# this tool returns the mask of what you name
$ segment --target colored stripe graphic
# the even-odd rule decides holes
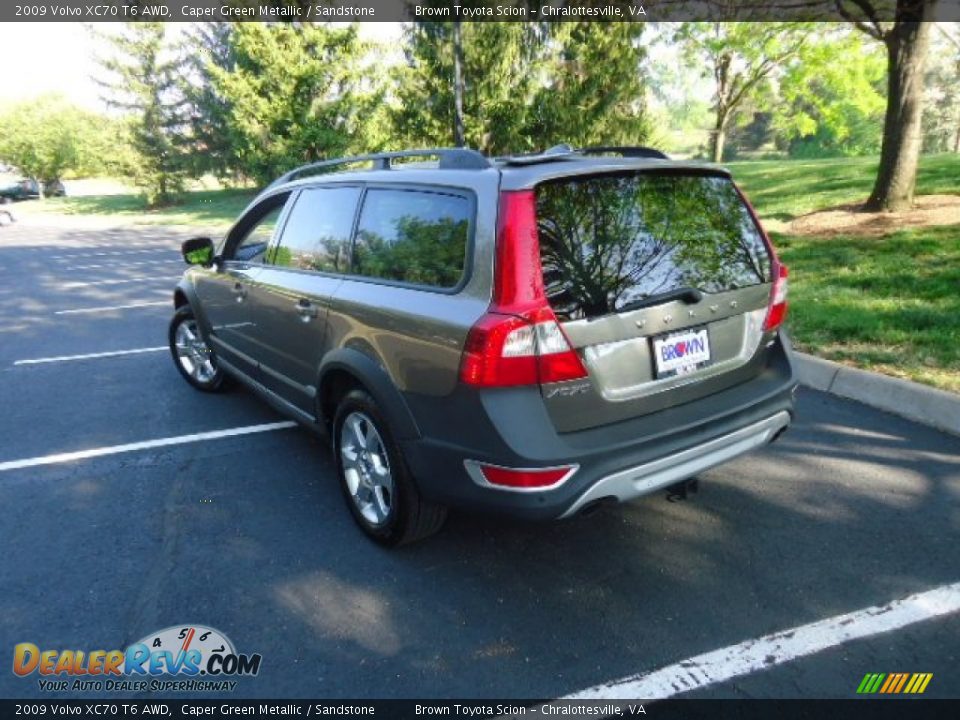
[[[908,678],[908,673],[901,673],[900,679],[896,687],[892,692],[900,693]]]
[[[924,692],[933,677],[933,673],[866,673],[856,690],[857,694],[898,694],[902,693],[909,694],[920,694]]]

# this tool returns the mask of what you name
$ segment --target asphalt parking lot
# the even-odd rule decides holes
[[[392,552],[372,545],[355,527],[341,499],[324,442],[300,429],[288,427],[121,452],[93,452],[133,443],[275,423],[284,420],[241,388],[213,397],[193,390],[181,379],[164,349],[174,281],[183,268],[177,248],[184,235],[161,228],[87,229],[22,225],[0,229],[0,573],[0,653],[28,640],[44,648],[121,648],[157,629],[196,622],[223,630],[241,650],[264,656],[260,676],[241,680],[237,697],[412,698],[553,698],[682,662],[694,656],[960,582],[960,439],[823,393],[800,390],[797,422],[778,444],[702,475],[699,492],[686,501],[668,502],[664,494],[567,522],[542,526],[456,514],[432,540]],[[693,697],[851,697],[867,672],[933,672],[925,697],[960,697],[960,617],[954,612],[831,647],[821,652],[694,690]],[[0,671],[0,697],[37,697],[37,680]]]

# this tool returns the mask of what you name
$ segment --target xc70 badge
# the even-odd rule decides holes
[[[589,390],[590,384],[588,383],[580,383],[573,385],[566,385],[553,388],[548,392],[547,397],[549,399],[557,396],[562,397],[571,397],[580,394],[584,394]]]

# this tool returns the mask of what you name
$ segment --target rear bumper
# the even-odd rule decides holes
[[[602,500],[611,499],[623,502],[645,495],[693,476],[768,443],[789,425],[791,417],[787,411],[781,411],[766,419],[702,444],[633,468],[629,468],[604,477],[591,486],[563,513],[562,517],[570,517],[588,505]]]
[[[403,443],[405,458],[424,496],[435,502],[466,509],[544,520],[571,516],[596,501],[611,498],[622,501],[642,496],[711,468],[769,442],[788,426],[793,416],[793,391],[797,385],[785,343],[779,340],[767,355],[766,365],[752,379],[706,397],[623,422],[573,433],[556,433],[537,389],[515,387],[482,394],[461,389],[439,402],[433,399],[407,398],[421,429],[421,438]],[[475,481],[464,464],[469,461],[516,468],[536,468],[577,465],[577,471],[557,487],[540,491],[513,492]]]

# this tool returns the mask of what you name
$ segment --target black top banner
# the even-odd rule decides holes
[[[34,0],[0,3],[0,21],[66,21],[89,22],[165,21],[310,22],[339,21],[386,22],[408,21],[621,22],[695,21],[742,22],[767,21],[850,21],[875,26],[879,23],[895,21],[960,21],[960,0]]]
[[[531,719],[545,718],[549,720],[608,718],[648,718],[652,720],[767,720],[774,717],[778,720],[868,718],[872,720],[916,720],[957,717],[960,700],[670,700],[647,702],[638,700],[590,701],[470,700],[299,700],[277,699],[251,700],[202,700],[190,699],[135,700],[113,698],[94,700],[0,700],[0,717],[49,717],[81,715],[113,718],[156,717],[177,720],[194,720],[205,717],[218,718],[228,717],[371,718],[382,720],[425,720],[438,717],[456,720]]]
[[[277,698],[266,700],[199,700],[187,698],[156,700],[99,699],[95,700],[0,700],[0,716],[5,717],[51,717],[79,715],[106,718],[155,717],[182,720],[215,717],[378,718],[382,720],[414,720],[440,717],[464,720],[543,718],[558,720],[573,718],[649,718],[653,720],[722,720],[727,717],[742,720],[795,719],[869,718],[873,720],[895,720],[957,717],[960,701],[952,700],[667,700],[648,702],[637,700],[553,701],[501,700],[292,700]]]

